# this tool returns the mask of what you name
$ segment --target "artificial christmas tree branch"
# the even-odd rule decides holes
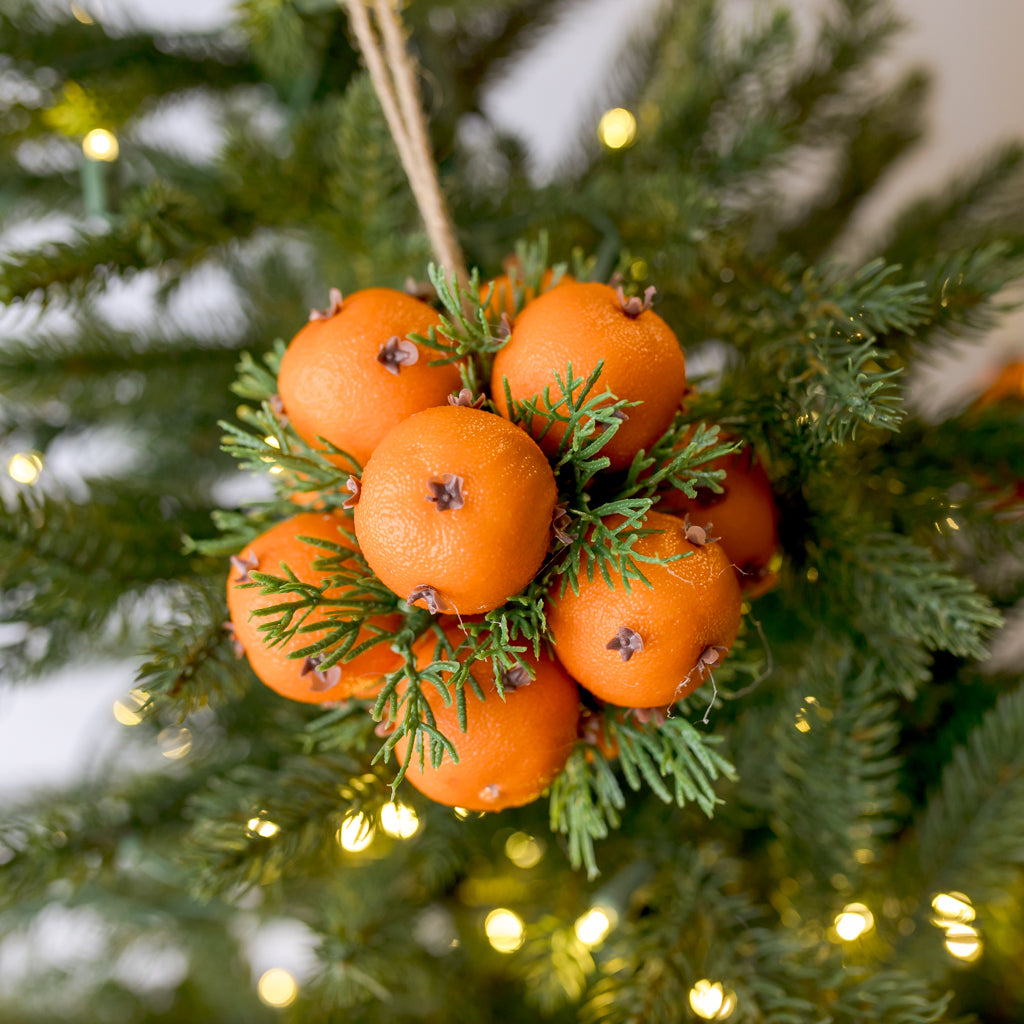
[[[374,0],[374,7],[384,46],[371,24],[366,0],[340,0],[349,15],[350,21],[426,228],[433,250],[440,264],[455,274],[461,287],[466,288],[470,280],[438,178],[436,164],[431,151],[413,64],[404,42],[402,25],[393,0]]]

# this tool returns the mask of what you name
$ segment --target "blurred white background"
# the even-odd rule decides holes
[[[933,188],[1001,141],[1024,137],[1024,81],[1018,43],[1024,36],[1024,3],[1014,0],[898,0],[895,5],[905,15],[909,26],[886,61],[887,74],[918,63],[929,68],[935,78],[928,109],[928,136],[882,186],[866,217],[866,228],[883,223],[894,208],[919,191]],[[0,801],[21,797],[40,787],[64,783],[81,776],[115,745],[121,726],[113,719],[112,705],[131,688],[135,665],[127,661],[65,669],[39,685],[14,688],[0,684]],[[538,175],[544,176],[557,163],[582,111],[589,109],[580,97],[608,87],[606,63],[622,36],[660,0],[597,0],[557,24],[550,37],[540,40],[531,59],[493,87],[487,113],[504,128],[523,134],[530,146]],[[970,348],[940,360],[920,374],[916,389],[932,412],[973,392],[989,370],[1010,353],[1024,353],[1024,329],[1018,318]],[[230,0],[130,0],[132,19],[165,27],[212,28],[230,17]],[[162,123],[160,129],[211,146],[210,127],[179,118]],[[740,20],[754,16],[765,0],[730,0],[733,13]],[[792,6],[807,18],[823,6],[823,0],[793,0]],[[104,0],[106,18],[119,17],[111,0]],[[80,0],[80,5],[95,14],[102,10],[98,3]],[[217,305],[216,292],[203,295],[204,304]],[[610,92],[606,105],[614,106],[618,97]]]

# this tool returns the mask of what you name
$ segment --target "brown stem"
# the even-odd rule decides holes
[[[468,275],[446,203],[440,187],[437,168],[431,149],[412,60],[409,54],[395,0],[373,0],[378,25],[383,38],[384,50],[370,22],[367,0],[339,0],[348,12],[353,32],[362,53],[420,212],[435,256],[442,266],[455,273],[461,287],[468,287]]]

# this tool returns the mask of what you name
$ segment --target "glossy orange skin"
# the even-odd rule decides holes
[[[316,677],[311,674],[301,675],[304,659],[288,658],[289,653],[303,648],[323,637],[323,631],[300,632],[285,644],[266,646],[259,627],[267,618],[251,615],[255,610],[283,603],[282,598],[260,594],[261,587],[243,587],[238,580],[239,573],[233,565],[227,581],[227,602],[234,633],[257,676],[279,695],[301,702],[317,704],[357,696],[369,696],[378,689],[382,676],[399,668],[403,660],[385,643],[378,644],[349,661],[340,662],[341,677],[335,685],[325,690],[315,690]],[[330,553],[299,540],[300,535],[321,538],[350,547],[354,546],[341,528],[351,529],[351,518],[331,513],[305,512],[279,523],[265,532],[239,553],[239,558],[257,558],[256,571],[283,577],[285,565],[303,582],[319,584],[325,575],[314,568],[312,563]],[[396,614],[376,616],[370,621],[390,633],[401,627],[402,617]],[[371,631],[365,628],[358,634],[357,643],[370,638]],[[344,591],[340,588],[327,592],[332,596],[340,596]]]
[[[362,467],[390,427],[423,408],[446,404],[449,395],[461,388],[458,364],[429,365],[443,354],[419,345],[417,363],[401,366],[395,375],[376,359],[383,345],[394,336],[405,339],[411,334],[427,335],[430,328],[441,326],[438,314],[427,304],[393,289],[373,288],[353,293],[344,299],[339,312],[330,318],[310,321],[291,341],[279,367],[278,388],[286,414],[300,436],[314,448],[322,447],[316,439],[320,435],[353,456]],[[338,465],[353,468],[337,455],[331,459]]]
[[[482,703],[470,687],[466,688],[467,731],[460,731],[454,699],[448,707],[432,685],[426,685],[423,691],[436,718],[437,728],[454,743],[460,759],[455,763],[447,755],[435,770],[426,751],[422,770],[415,750],[406,777],[415,788],[437,803],[480,811],[494,811],[525,805],[538,798],[564,767],[576,742],[580,710],[578,687],[557,661],[546,654],[537,660],[525,652],[520,659],[534,671],[534,679],[526,685],[505,691],[504,701],[495,688],[491,661],[476,661],[470,671],[486,696]],[[432,632],[422,637],[415,647],[418,667],[423,668],[433,660],[436,638]],[[456,624],[449,624],[444,631],[454,645],[463,638]],[[409,740],[401,738],[395,746],[399,764],[405,758]]]
[[[687,556],[665,565],[640,565],[652,586],[633,580],[629,593],[620,579],[610,589],[597,571],[592,582],[582,578],[577,595],[569,587],[561,597],[554,589],[548,598],[547,615],[557,657],[579,684],[601,699],[620,706],[642,708],[665,707],[692,692],[708,679],[708,670],[698,663],[703,651],[711,646],[732,647],[740,623],[741,593],[727,555],[717,543],[697,546],[686,539],[684,523],[675,517],[651,511],[643,526],[663,532],[642,537],[634,546],[637,553],[667,556],[681,552]],[[639,633],[644,647],[623,660],[619,651],[605,648],[623,625]]]
[[[503,384],[506,378],[513,401],[522,401],[541,395],[547,386],[554,401],[560,394],[554,374],[565,377],[567,363],[572,363],[574,376],[584,379],[603,359],[603,370],[593,393],[611,392],[618,398],[643,403],[625,410],[628,417],[602,450],[613,470],[627,467],[638,450],[648,449],[670,424],[686,390],[685,358],[676,335],[660,316],[648,309],[633,319],[623,311],[615,290],[601,283],[570,281],[539,296],[516,319],[508,342],[495,356],[491,384],[493,400],[501,415],[509,415]],[[541,447],[550,455],[556,452],[565,429],[557,423],[540,440]],[[546,422],[536,419],[530,428],[538,438]]]
[[[465,615],[493,610],[523,589],[540,568],[548,549],[557,491],[553,472],[542,451],[522,429],[493,414],[464,406],[445,406],[420,412],[397,425],[380,444],[363,471],[361,495],[354,511],[355,528],[361,550],[376,575],[396,594],[407,599],[422,584],[435,588],[444,600],[440,610]],[[465,502],[461,508],[442,511],[428,499],[431,483],[446,474],[462,477]]]
[[[707,488],[700,488],[694,500],[676,488],[660,494],[656,507],[658,511],[689,518],[691,523],[707,528],[709,535],[718,541],[736,570],[741,588],[746,592],[761,592],[777,578],[768,567],[779,548],[778,513],[768,476],[749,445],[739,452],[724,456],[709,463],[707,468],[725,470],[721,494]]]

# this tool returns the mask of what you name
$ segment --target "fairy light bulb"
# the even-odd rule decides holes
[[[874,918],[871,912],[863,903],[852,903],[845,906],[842,912],[837,915],[834,921],[834,929],[841,940],[849,942],[857,939],[874,928]]]
[[[384,832],[393,838],[406,839],[414,835],[420,827],[420,821],[414,809],[404,804],[390,802],[383,805],[380,814],[380,823]]]
[[[504,851],[509,860],[516,866],[523,869],[528,869],[537,865],[543,857],[543,850],[540,844],[533,836],[518,830],[508,837],[505,844]]]
[[[975,911],[968,896],[958,892],[938,893],[930,903],[936,915],[935,922],[938,927],[948,927],[955,923],[969,923],[975,919]]]
[[[374,839],[375,831],[372,821],[368,816],[361,812],[357,812],[346,817],[336,835],[339,845],[347,852],[359,852],[367,848]]]
[[[965,923],[953,923],[947,927],[944,943],[949,953],[958,959],[967,962],[973,962],[981,956],[982,945],[979,933],[973,926]]]
[[[504,953],[512,953],[518,950],[523,944],[525,937],[525,925],[521,918],[511,910],[504,908],[497,908],[488,913],[484,923],[484,932],[489,943],[496,951]]]
[[[617,916],[611,908],[595,906],[575,921],[574,929],[575,933],[579,941],[589,948],[596,946],[602,942],[615,925]]]
[[[257,994],[259,998],[265,1005],[276,1008],[283,1008],[288,1006],[296,999],[298,992],[298,986],[293,976],[287,971],[282,968],[271,968],[262,975],[257,983]]]
[[[609,149],[616,150],[627,147],[634,141],[636,133],[636,120],[633,114],[624,108],[618,107],[606,111],[602,116],[598,124],[597,134],[603,145]]]
[[[126,726],[134,726],[140,724],[143,720],[142,710],[149,700],[149,695],[141,689],[133,689],[123,697],[114,702],[112,710],[115,720],[119,723]]]
[[[689,1002],[695,1014],[704,1019],[720,1021],[725,1020],[732,1014],[736,1007],[736,998],[734,994],[726,991],[721,982],[712,982],[707,979],[701,979],[695,983],[689,994]]]
[[[12,455],[10,460],[7,464],[7,474],[11,479],[20,484],[35,484],[43,470],[43,460],[34,452],[19,452],[15,455]]]
[[[279,826],[275,823],[267,819],[256,816],[247,821],[247,827],[252,834],[264,838],[271,838],[279,832]]]
[[[83,154],[90,160],[105,162],[114,162],[119,156],[119,146],[116,136],[107,129],[97,128],[87,133],[82,143]]]

